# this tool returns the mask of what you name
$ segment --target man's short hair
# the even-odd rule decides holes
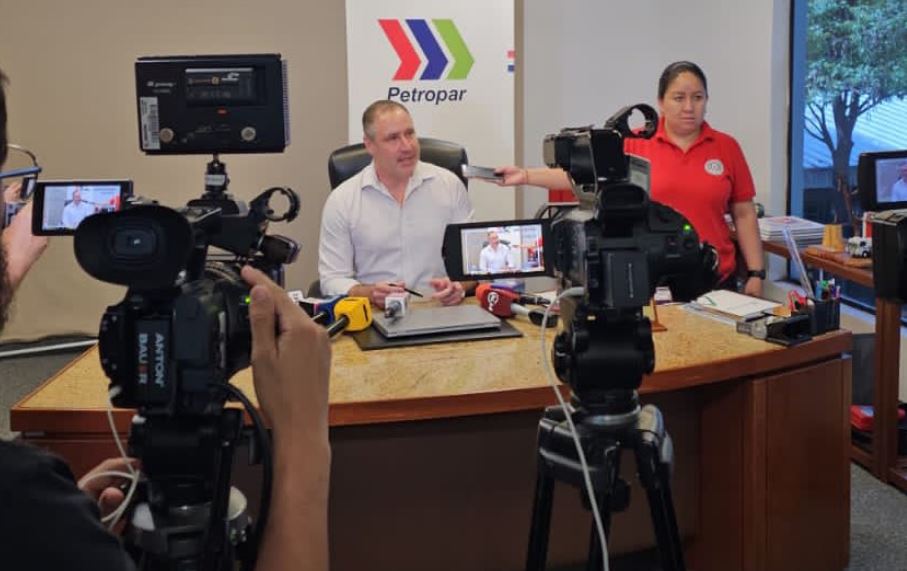
[[[6,159],[8,150],[7,121],[7,117],[5,97],[5,85],[7,81],[7,78],[0,69],[0,168],[4,164]]]
[[[403,105],[397,102],[389,100],[377,100],[368,106],[363,113],[362,120],[363,132],[368,138],[373,140],[375,134],[373,126],[376,120],[377,116],[383,113],[394,110],[400,110],[409,115],[408,109]]]

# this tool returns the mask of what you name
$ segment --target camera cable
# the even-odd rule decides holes
[[[227,392],[230,400],[234,400],[241,403],[252,420],[257,440],[259,444],[262,467],[262,485],[258,516],[255,523],[254,540],[251,556],[245,562],[244,568],[253,569],[257,558],[259,543],[263,537],[269,514],[272,494],[273,462],[272,450],[270,437],[266,430],[265,425],[259,413],[245,394],[238,388],[228,383],[226,384],[211,383],[211,386]]]
[[[571,414],[571,409],[564,399],[558,387],[558,381],[551,364],[546,346],[546,328],[542,327],[540,333],[542,359],[549,384],[552,388],[559,403],[564,412],[580,462],[586,490],[593,514],[594,523],[602,551],[604,571],[609,571],[609,558],[606,540],[602,521],[591,480],[589,467],[575,426]],[[561,299],[567,297],[579,297],[584,295],[584,287],[572,287],[560,293],[554,303],[547,306],[544,312],[542,323],[547,323],[552,307],[558,304]]]

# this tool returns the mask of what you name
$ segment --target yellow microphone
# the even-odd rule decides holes
[[[347,297],[338,301],[334,306],[334,312],[335,320],[326,329],[330,337],[334,337],[337,334],[343,331],[357,332],[368,328],[372,322],[371,306],[368,297]]]

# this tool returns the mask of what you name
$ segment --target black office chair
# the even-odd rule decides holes
[[[419,138],[421,154],[421,160],[449,170],[455,174],[468,188],[468,180],[462,175],[462,166],[469,163],[465,149],[456,143],[430,138]],[[328,168],[331,187],[333,189],[352,176],[358,173],[371,162],[371,157],[366,150],[363,142],[343,147],[332,152],[328,160]]]
[[[421,160],[449,170],[455,174],[464,184],[468,188],[468,180],[462,175],[462,166],[468,164],[467,154],[462,146],[451,142],[430,138],[419,138]],[[372,160],[363,143],[359,143],[343,147],[332,152],[329,157],[328,164],[329,178],[332,190],[365,168]],[[307,293],[309,297],[322,297],[320,286],[320,281],[316,279],[309,287]]]

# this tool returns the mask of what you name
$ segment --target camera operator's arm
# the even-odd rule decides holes
[[[48,246],[48,238],[43,236],[34,236],[31,231],[31,224],[33,203],[29,202],[18,212],[9,225],[2,233],[2,242],[7,255],[7,274],[11,287],[15,290],[31,267]],[[3,190],[3,202],[18,200],[21,187],[20,183],[14,183]]]
[[[572,186],[566,172],[561,169],[543,168],[527,168],[516,166],[504,166],[495,168],[495,172],[504,176],[504,179],[497,183],[501,186],[511,186],[524,185],[537,186],[550,189],[570,189]]]
[[[261,542],[256,568],[262,570],[328,570],[327,510],[331,451],[328,438],[328,393],[331,353],[330,341],[324,328],[317,325],[275,284],[262,273],[250,267],[244,267],[241,275],[252,286],[250,314],[252,329],[252,363],[255,388],[260,406],[273,431],[274,455],[273,496],[269,520]]]
[[[755,207],[752,201],[731,203],[731,214],[736,228],[737,240],[748,270],[753,271],[764,270],[764,261],[761,238],[759,232],[757,215]],[[758,277],[749,277],[745,283],[743,293],[757,297],[762,295],[763,279]]]

